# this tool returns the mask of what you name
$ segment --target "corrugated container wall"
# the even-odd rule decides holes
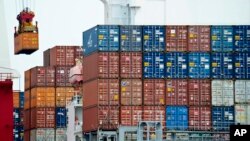
[[[119,84],[119,80],[117,79],[95,79],[95,80],[84,83],[83,88],[83,94],[84,92],[83,99],[83,107],[88,107],[96,105],[104,105],[108,106],[109,105],[114,105],[118,106],[119,104]]]
[[[20,34],[14,38],[14,44],[15,48],[14,49],[15,55],[21,53],[26,54],[30,54],[39,49],[39,40],[38,33],[26,32],[26,33],[24,32]]]
[[[140,79],[122,79],[121,82],[121,98],[120,96],[121,105],[131,106],[132,105],[142,105],[142,80]]]
[[[20,108],[20,92],[18,91],[14,91],[13,94],[13,108]]]
[[[187,78],[188,72],[187,64],[188,62],[187,54],[186,53],[178,52],[170,52],[172,53],[167,53],[165,54],[166,68],[166,77],[169,78]]]
[[[229,131],[230,125],[233,125],[235,121],[234,118],[235,114],[234,116],[234,107],[232,106],[216,106],[212,107],[212,116],[213,130],[228,131]]]
[[[143,121],[161,121],[162,125],[165,126],[165,118],[166,120],[165,115],[166,117],[165,110],[165,106],[143,106]]]
[[[94,52],[99,51],[119,51],[119,38],[120,34],[119,30],[119,26],[113,25],[98,25],[84,32],[83,33],[83,52],[84,56],[87,56]]]
[[[24,131],[24,141],[30,141],[30,130],[26,130],[28,131]]]
[[[212,105],[215,106],[233,106],[234,104],[234,82],[231,80],[212,80]]]
[[[234,41],[235,51],[243,52],[248,51],[246,52],[250,52],[250,26],[248,25],[246,26],[234,26]]]
[[[231,53],[223,53],[219,52],[221,53],[212,53],[211,56],[212,71],[211,74],[212,78],[217,79],[232,79],[234,76],[233,58],[233,54]]]
[[[234,56],[234,66],[235,68],[234,71],[235,69],[234,74],[236,79],[250,79],[250,53],[235,53]]]
[[[170,79],[166,80],[166,105],[188,105],[188,83],[187,79]]]
[[[24,130],[29,130],[30,128],[30,124],[31,122],[30,121],[31,111],[29,110],[24,110]]]
[[[184,130],[188,129],[188,108],[185,106],[167,106],[166,109],[166,125],[167,129],[174,130]]]
[[[54,67],[35,67],[31,69],[31,88],[35,87],[46,86],[53,87],[55,84],[55,71]]]
[[[124,52],[120,53],[120,77],[123,78],[141,78],[142,76],[142,53],[140,52]]]
[[[83,132],[87,132],[99,130],[115,130],[118,128],[119,122],[119,107],[117,106],[97,106],[89,108],[84,108],[83,121]]]
[[[221,52],[225,52],[234,51],[234,47],[233,30],[233,26],[211,26],[211,45],[212,51]]]
[[[56,135],[56,140],[54,141],[67,141],[67,132],[66,134],[67,130],[66,128],[57,128],[56,130],[55,137]]]
[[[143,26],[143,51],[162,52],[165,50],[165,26],[149,25],[151,26]]]
[[[165,71],[164,60],[165,56],[164,58],[164,53],[156,52],[147,52],[149,53],[144,53],[143,56],[143,63],[144,61],[143,66],[144,72],[143,74],[144,78],[164,78]]]
[[[189,109],[189,129],[194,130],[211,130],[211,107],[209,106],[190,106]]]
[[[56,127],[59,128],[65,128],[66,126],[67,117],[66,108],[64,107],[56,107],[56,114],[55,112],[56,116],[55,114],[56,118]]]
[[[144,79],[143,84],[143,104],[146,105],[156,106],[157,105],[165,105],[165,80],[159,79]]]
[[[142,27],[140,26],[120,26],[120,51],[141,51],[142,49]]]
[[[188,89],[189,105],[192,106],[211,106],[211,80],[207,79],[192,79],[188,80]]]
[[[188,51],[195,52],[209,52],[211,50],[210,43],[210,26],[188,26]]]
[[[250,80],[236,80],[235,83],[234,91],[235,95],[235,103],[238,104],[250,104]]]
[[[71,103],[72,97],[73,95],[74,97],[74,88],[72,87],[56,87],[55,91],[56,103],[56,107],[66,107],[66,106],[70,101]]]
[[[235,105],[235,124],[248,125],[250,124],[250,111],[249,113],[250,109],[250,105],[248,104],[249,105],[242,104],[239,104]]]
[[[189,77],[190,78],[210,78],[210,54],[208,53],[189,53],[188,56],[189,64],[188,62],[188,67],[189,73],[188,71]]]
[[[42,141],[44,140],[48,141],[46,140],[50,141],[54,141],[55,137],[55,130],[51,128],[42,128],[38,129],[34,129],[30,131],[30,140],[33,141]]]
[[[120,109],[120,125],[125,126],[137,126],[139,121],[143,120],[142,119],[143,114],[143,110],[142,106],[121,106]]]
[[[24,110],[26,110],[30,108],[31,104],[31,95],[30,90],[26,90],[24,94]]]
[[[31,108],[38,107],[55,107],[55,88],[53,87],[35,87],[37,88],[32,88],[31,91]]]
[[[73,85],[69,82],[69,75],[71,67],[69,66],[58,66],[60,67],[56,67],[55,70],[56,71],[55,76],[56,80],[55,82],[55,86],[60,87],[68,87]]]
[[[98,52],[85,57],[84,56],[83,63],[83,80],[84,82],[92,79],[99,78],[118,78],[119,76],[119,53],[113,52]]]
[[[188,27],[186,26],[167,26],[166,29],[166,51],[187,51],[188,47]]]
[[[43,66],[50,66],[50,49],[47,49],[47,50],[43,52]]]
[[[31,71],[32,70],[26,70],[25,73],[25,81],[24,79],[25,90],[29,89],[31,84],[31,73],[30,75]]]
[[[38,128],[54,128],[55,126],[55,108],[32,108],[31,111],[31,129]]]

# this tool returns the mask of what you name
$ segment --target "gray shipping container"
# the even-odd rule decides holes
[[[239,124],[237,123],[244,125],[249,125],[250,123],[250,105],[237,104],[236,106],[235,104],[235,124]]]
[[[233,106],[234,104],[234,84],[232,80],[212,80],[212,105],[215,106]]]
[[[236,80],[235,83],[235,103],[240,104],[250,104],[250,80]]]

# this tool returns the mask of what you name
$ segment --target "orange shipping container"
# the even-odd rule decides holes
[[[22,53],[26,54],[30,54],[36,51],[37,49],[38,51],[39,46],[38,33],[23,33],[19,34],[19,35],[15,37],[14,41],[15,47],[14,52],[15,50],[15,54],[19,54]]]
[[[72,87],[57,87],[56,90],[56,106],[59,107],[65,107],[72,99],[73,94],[74,96],[74,88]]]
[[[14,91],[13,94],[13,106],[14,108],[18,108],[20,107],[19,103],[20,105],[20,96],[19,98],[20,92],[18,91]]]
[[[39,87],[31,89],[31,108],[36,107],[55,107],[55,88],[53,87]]]
[[[24,108],[25,110],[30,109],[30,90],[26,90],[24,94]]]
[[[31,84],[31,76],[30,72],[32,71],[28,70],[26,71],[25,72],[25,83],[24,81],[25,85],[25,90],[29,89]]]

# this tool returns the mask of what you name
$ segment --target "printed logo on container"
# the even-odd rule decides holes
[[[230,128],[230,141],[235,141],[240,140],[245,141],[249,140],[250,136],[250,125],[231,125]]]

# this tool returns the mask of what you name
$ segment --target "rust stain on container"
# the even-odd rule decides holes
[[[189,109],[189,128],[193,130],[211,130],[211,107],[209,106],[198,106],[200,107],[194,106],[190,106]]]
[[[88,56],[84,57],[83,62],[83,81],[87,81],[96,78],[118,78],[119,76],[119,53],[115,52],[97,52]]]
[[[202,79],[191,79],[188,81],[188,85],[189,101],[189,105],[196,106],[210,106],[211,104],[211,81],[207,79],[208,80]]]
[[[95,105],[119,105],[119,79],[97,79],[90,81],[83,84],[83,94],[84,92],[83,99],[83,106],[86,107],[92,106]]]
[[[121,78],[141,78],[142,76],[142,53],[138,52],[124,52],[120,53],[120,66],[121,70],[120,75]]]
[[[171,79],[167,80],[166,81],[166,105],[188,105],[188,84],[187,79]]]
[[[145,79],[143,82],[144,87],[143,92],[144,96],[143,94],[144,100],[144,105],[165,105],[165,81],[161,79]]]
[[[210,26],[188,26],[188,51],[192,51],[193,52],[198,51],[202,51],[207,52],[211,50],[210,45]]]
[[[187,26],[166,26],[166,51],[187,51],[187,46],[188,40],[187,36],[188,30]]]
[[[121,82],[121,105],[125,105],[129,106],[134,105],[142,105],[142,80],[140,79],[122,79]]]
[[[87,132],[99,130],[115,130],[118,128],[119,122],[119,107],[117,106],[111,106],[113,107],[107,106],[97,106],[93,107],[84,109],[83,116],[83,121],[86,121],[84,122],[83,123],[83,132]]]

